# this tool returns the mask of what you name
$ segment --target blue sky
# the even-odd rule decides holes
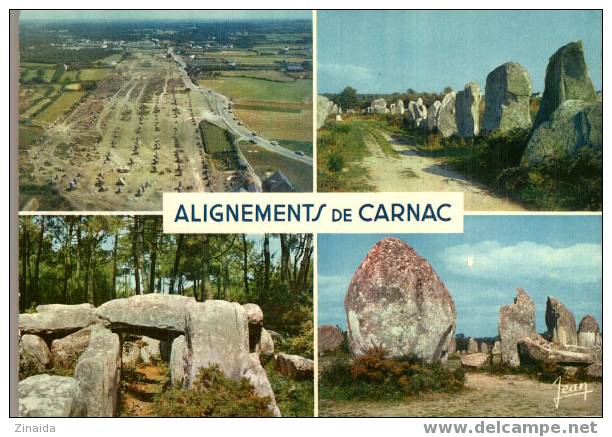
[[[544,316],[547,295],[551,295],[561,300],[575,316],[577,324],[584,315],[591,314],[601,323],[602,268],[601,249],[601,216],[465,216],[464,234],[414,234],[392,235],[404,240],[431,263],[453,297],[457,312],[457,332],[476,337],[497,335],[498,312],[500,306],[512,303],[518,287],[524,288],[536,303],[537,332],[546,330]],[[372,246],[387,235],[318,234],[318,323],[338,325],[346,330],[346,320],[343,301],[350,280],[354,272]],[[468,267],[468,256],[473,260],[473,265]]]
[[[157,11],[153,10],[127,11],[112,11],[88,10],[38,11],[33,10],[21,12],[20,19],[25,20],[80,20],[84,21],[101,20],[162,20],[166,21],[175,20],[246,20],[273,19],[277,20],[292,19],[311,19],[311,11],[290,11],[286,10],[274,11],[235,11],[213,10],[205,11],[183,10]]]
[[[519,62],[529,70],[535,91],[543,91],[545,72],[549,57],[560,47],[572,41],[582,40],[585,47],[585,54],[595,88],[600,90],[602,85],[602,44],[601,13],[597,11],[348,11],[319,11],[317,15],[318,41],[318,92],[339,92],[348,84],[362,93],[383,93],[402,92],[411,87],[417,91],[438,92],[449,84],[454,90],[462,89],[467,82],[476,81],[483,91],[487,74],[499,65],[509,61]]]

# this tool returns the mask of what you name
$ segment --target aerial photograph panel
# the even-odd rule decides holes
[[[196,11],[38,11],[23,11],[20,16],[19,136],[20,210],[162,210],[162,192],[312,191],[312,25],[310,12]]]

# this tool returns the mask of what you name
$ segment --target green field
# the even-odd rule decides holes
[[[263,180],[269,175],[277,170],[281,170],[289,179],[293,184],[296,190],[300,192],[308,192],[312,191],[312,168],[309,166],[300,162],[269,151],[253,144],[241,144],[240,148],[244,156],[254,168],[259,177]]]
[[[225,71],[222,73],[223,77],[241,77],[274,81],[279,82],[291,82],[295,81],[295,79],[283,72],[276,70],[239,70],[235,71]]]
[[[230,138],[231,137],[228,131],[212,124],[204,122],[199,125],[203,135],[206,152],[210,154],[215,163],[216,168],[224,171],[237,169],[239,165],[239,161]]]
[[[294,82],[281,83],[272,81],[238,77],[223,77],[218,79],[205,79],[199,81],[199,85],[207,88],[211,88],[227,96],[240,99],[251,99],[277,101],[298,102],[305,102],[312,99],[312,80],[298,80]]]
[[[52,122],[67,111],[75,103],[83,97],[86,93],[79,91],[65,91],[47,108],[35,117],[35,121]]]

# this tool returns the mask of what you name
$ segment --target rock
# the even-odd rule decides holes
[[[508,132],[514,129],[527,129],[531,128],[530,101],[532,89],[532,83],[528,71],[520,64],[513,62],[508,62],[496,68],[487,76],[485,90],[485,109],[483,123],[483,130],[490,131]]]
[[[395,106],[396,110],[396,114],[401,115],[403,115],[405,112],[405,108],[403,100],[399,99],[398,99]]]
[[[84,328],[72,334],[60,339],[53,340],[51,347],[51,352],[53,367],[64,369],[74,369],[80,355],[85,351],[89,344],[91,333],[93,329],[97,329],[96,325]]]
[[[327,118],[331,113],[332,111],[333,104],[330,100],[323,96],[317,95],[317,129],[321,128],[324,125]]]
[[[463,367],[472,368],[480,368],[486,366],[489,362],[489,355],[484,353],[478,352],[460,356],[460,360]]]
[[[69,377],[42,374],[30,377],[20,382],[18,387],[19,413],[19,417],[83,417],[87,415],[87,406],[82,392],[75,378]]]
[[[141,360],[140,354],[140,349],[138,345],[137,345],[135,341],[123,341],[122,346],[122,366],[135,365]]]
[[[480,347],[480,353],[487,354],[488,354],[488,347],[487,343],[483,342],[481,342]]]
[[[108,322],[110,328],[114,331],[128,332],[138,335],[144,335],[159,339],[167,340],[169,334],[179,335],[185,332],[185,317],[187,308],[196,303],[194,298],[184,296],[153,293],[132,296],[128,298],[114,299],[103,304],[97,308],[96,313],[100,318]]]
[[[592,347],[598,345],[599,326],[595,318],[590,315],[585,315],[579,324],[577,336],[577,345],[584,347]]]
[[[438,118],[440,109],[442,105],[440,101],[436,100],[430,106],[428,110],[427,123],[427,130],[432,131],[437,130],[438,126]]]
[[[597,97],[588,72],[588,68],[584,58],[584,51],[582,41],[567,44],[559,49],[550,57],[546,72],[544,92],[540,104],[540,108],[534,123],[534,127],[538,127],[542,123],[548,121],[556,110],[565,102],[569,100],[580,100],[586,102],[595,102]]]
[[[560,105],[547,121],[541,123],[532,133],[522,157],[521,164],[527,166],[543,162],[552,158],[573,158],[583,150],[589,150],[595,153],[603,152],[603,102],[588,102],[576,100],[568,100]]]
[[[545,318],[548,331],[548,339],[554,343],[562,345],[576,345],[578,344],[575,318],[571,312],[558,300],[549,296],[547,302]]]
[[[277,342],[280,343],[283,341],[284,337],[283,335],[275,331],[271,330],[268,329],[267,331],[270,335],[275,343]]]
[[[335,119],[335,121],[342,121],[342,116],[340,114],[336,114]]]
[[[574,377],[577,373],[579,369],[577,368],[579,367],[571,366],[562,366],[562,368],[564,376],[569,377]]]
[[[575,346],[556,344],[548,341],[538,334],[532,334],[517,341],[521,364],[538,363],[561,365],[580,365],[585,366],[595,362],[595,358],[589,349]]]
[[[323,325],[318,327],[318,350],[319,354],[327,352],[332,352],[337,350],[342,347],[344,341],[344,337],[342,332],[337,326],[327,325]]]
[[[594,378],[602,378],[603,376],[603,367],[602,362],[597,362],[590,365],[586,368],[586,372],[589,377]]]
[[[255,394],[260,397],[268,397],[270,400],[268,406],[268,408],[274,417],[281,417],[281,413],[276,403],[274,393],[270,384],[266,373],[261,364],[257,353],[250,354],[245,367],[244,366],[242,376],[250,382],[254,389]]]
[[[160,341],[146,336],[142,336],[142,338],[137,341],[140,351],[140,358],[143,363],[148,364],[154,361],[157,361],[161,359]]]
[[[479,351],[478,343],[475,339],[470,337],[468,341],[468,345],[467,352],[469,354],[478,353]]]
[[[114,417],[116,410],[120,380],[121,358],[121,347],[118,335],[104,328],[99,328],[92,331],[88,347],[78,360],[74,375],[84,395],[87,406],[87,417]]]
[[[186,369],[188,365],[188,353],[185,335],[178,336],[180,337],[175,338],[172,344],[169,365],[171,386],[179,388],[182,388],[186,381]]]
[[[256,347],[256,351],[260,356],[271,357],[274,353],[274,347],[275,347],[273,338],[265,328],[262,328],[261,333],[260,340]]]
[[[492,349],[491,356],[491,361],[492,365],[497,365],[502,363],[501,345],[501,341],[496,341]]]
[[[385,113],[387,109],[387,103],[384,98],[380,98],[373,100],[371,104],[372,112],[379,113]]]
[[[249,345],[250,351],[255,351],[256,345],[260,343],[261,331],[263,327],[263,323],[264,317],[263,312],[259,306],[252,303],[248,303],[243,305],[247,318],[248,322],[249,336]]]
[[[535,321],[535,305],[533,301],[523,289],[519,288],[513,304],[501,307],[500,309],[499,328],[499,333],[501,344],[501,351],[502,361],[506,364],[515,367],[520,366],[517,344],[520,339],[534,333],[536,328]]]
[[[449,355],[458,353],[457,352],[456,344],[456,340],[455,337],[452,337],[449,344],[449,351],[448,353]]]
[[[408,104],[408,108],[406,112],[408,121],[412,123],[416,127],[421,127],[426,122],[427,118],[427,109],[423,103],[422,99],[418,98],[416,102],[411,100]]]
[[[457,132],[458,136],[465,138],[470,138],[478,134],[480,130],[479,125],[479,120],[481,93],[478,84],[473,82],[466,84],[464,90],[457,93],[456,96],[456,116]]]
[[[38,373],[43,373],[51,361],[51,354],[47,345],[42,338],[31,334],[26,334],[21,337],[19,344],[19,371],[20,375],[30,375]]]
[[[248,361],[249,351],[249,340],[248,321],[246,312],[240,304],[217,300],[209,300],[190,306],[187,311],[185,335],[187,342],[188,365],[186,369],[186,387],[191,387],[195,380],[201,368],[208,368],[216,364],[226,377],[237,381],[241,377],[244,364]]]
[[[95,308],[90,304],[70,305],[53,304],[49,305],[39,305],[36,313],[19,314],[19,329],[22,334],[32,334],[44,336],[52,336],[59,337],[67,335],[77,331],[93,323],[96,319]]]
[[[276,370],[289,377],[296,380],[303,380],[312,379],[314,375],[314,361],[297,355],[292,355],[283,353],[279,353],[276,358],[276,364],[275,366]]]
[[[454,304],[450,294],[427,260],[418,255],[414,249],[398,238],[385,238],[377,243],[369,252],[354,274],[348,288],[344,301],[348,324],[348,341],[351,352],[357,356],[365,354],[373,347],[384,347],[392,357],[415,356],[427,362],[446,361],[451,339],[454,335],[456,316]]]
[[[450,92],[445,95],[440,106],[437,119],[437,129],[443,137],[449,137],[457,134],[456,109],[456,92]]]

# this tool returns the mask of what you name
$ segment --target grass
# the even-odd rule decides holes
[[[295,79],[281,71],[277,70],[238,70],[236,71],[225,71],[221,74],[225,77],[241,77],[266,80],[277,82],[291,82],[295,81]]]
[[[233,140],[228,131],[212,124],[203,121],[200,126],[204,141],[206,152],[211,155],[217,168],[221,170],[230,170],[237,169],[239,165],[238,157],[237,156],[232,143]]]
[[[104,79],[113,69],[101,68],[95,68],[93,69],[83,69],[79,70],[78,80],[83,81],[98,81]]]
[[[367,191],[372,188],[368,183],[367,172],[365,168],[358,163],[369,155],[365,142],[367,131],[362,122],[356,119],[341,122],[329,121],[318,133],[318,142],[317,146],[318,156],[317,160],[318,178],[318,190],[325,192]]]
[[[274,369],[274,362],[270,361],[265,367],[266,372],[273,391],[275,395],[276,403],[280,410],[283,417],[312,417],[314,410],[314,380],[303,380],[297,381],[285,376]]]
[[[374,347],[366,354],[353,359],[345,353],[339,353],[330,357],[331,361],[323,370],[319,384],[320,399],[325,400],[401,400],[424,393],[442,392],[454,393],[463,389],[465,378],[462,368],[451,370],[440,364],[425,364],[414,358],[390,358],[385,350],[379,347]]]
[[[254,144],[246,144],[242,143],[240,147],[245,157],[254,168],[259,177],[263,180],[269,175],[277,170],[281,170],[289,179],[297,190],[301,192],[308,192],[312,191],[312,169],[311,167],[296,160],[290,159],[276,153],[267,150]]]
[[[52,122],[67,111],[86,94],[85,92],[79,91],[68,91],[60,94],[58,98],[47,108],[35,117],[35,121]]]
[[[255,105],[253,109],[244,110],[239,107],[236,108],[236,113],[241,120],[254,130],[261,133],[264,137],[277,140],[282,139],[291,141],[308,142],[312,143],[312,114],[311,110],[302,109],[298,112],[288,112],[266,111],[266,105]]]
[[[306,102],[312,99],[312,80],[297,80],[293,82],[280,83],[267,80],[239,77],[222,77],[217,79],[204,79],[199,81],[199,85],[204,87],[213,89],[218,92],[227,96],[239,99],[249,99],[275,101],[290,102]]]
[[[276,139],[278,143],[288,149],[295,151],[303,151],[306,155],[311,156],[313,155],[312,141],[300,141],[281,139]]]

